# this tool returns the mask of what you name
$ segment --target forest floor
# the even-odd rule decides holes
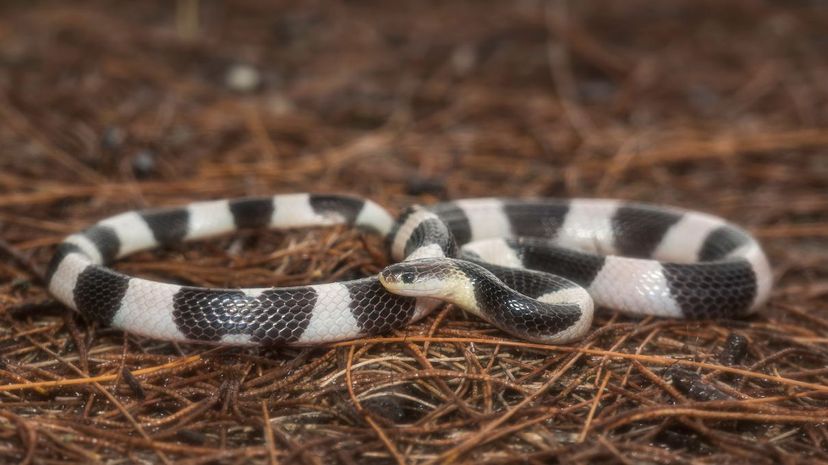
[[[177,2],[1,2],[0,16],[0,463],[409,463],[413,464],[828,463],[828,27],[828,9],[820,2],[705,1],[297,2],[181,0]],[[410,204],[479,196],[610,197],[675,205],[724,216],[756,234],[768,253],[776,276],[772,299],[757,315],[743,320],[701,321],[634,319],[602,309],[584,341],[563,347],[521,342],[449,307],[397,333],[317,348],[246,349],[160,342],[92,324],[51,299],[39,278],[57,242],[97,220],[120,211],[218,198],[307,191],[352,193],[370,198],[396,212]],[[131,256],[116,266],[127,273],[204,286],[267,286],[322,282],[375,273],[388,261],[382,240],[344,227],[284,232],[253,232]]]

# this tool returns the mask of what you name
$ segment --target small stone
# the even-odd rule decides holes
[[[252,66],[245,64],[237,64],[230,67],[226,74],[225,81],[227,87],[236,92],[250,92],[256,90],[259,86],[261,82],[261,77],[259,71]]]
[[[110,126],[105,129],[101,141],[101,147],[106,150],[116,150],[121,147],[125,139],[125,134],[123,130],[116,126]]]
[[[459,75],[464,75],[470,72],[475,66],[478,60],[477,54],[474,47],[469,44],[465,44],[456,48],[453,52],[451,58],[451,65],[455,73]]]
[[[722,351],[719,355],[719,362],[727,366],[739,365],[747,354],[748,345],[748,341],[745,337],[735,333],[730,333],[727,337]]]
[[[133,157],[132,162],[131,162],[133,173],[137,178],[141,179],[146,178],[153,174],[156,166],[155,155],[152,151],[146,150],[142,150]]]
[[[702,377],[694,372],[680,367],[674,366],[665,371],[666,377],[670,378],[674,387],[692,399],[699,401],[731,400],[730,396],[720,390],[712,384],[702,379]]]
[[[362,402],[363,407],[374,414],[384,418],[395,423],[399,423],[404,421],[406,417],[402,402],[396,397],[392,395],[385,395],[383,396],[371,397]]]

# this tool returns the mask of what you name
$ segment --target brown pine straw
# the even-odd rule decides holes
[[[53,2],[0,2],[0,463],[353,464],[519,464],[828,463],[828,100],[823,83],[828,67],[824,32],[828,11],[813,2],[543,2],[347,2],[335,5],[300,2],[85,2],[81,7]],[[116,212],[221,198],[307,191],[351,193],[371,198],[397,213],[407,205],[470,197],[607,197],[675,205],[721,215],[759,237],[773,265],[775,287],[770,301],[754,316],[738,320],[678,321],[651,317],[638,319],[599,309],[588,337],[569,346],[550,346],[519,341],[448,305],[406,329],[316,348],[241,348],[169,343],[131,335],[84,320],[49,297],[41,278],[55,246],[64,237]],[[243,231],[228,237],[136,254],[115,265],[125,273],[188,285],[263,287],[329,282],[376,274],[389,260],[383,238],[342,227],[285,232]],[[251,66],[261,78],[255,90],[235,89],[226,79],[238,65]]]
[[[519,347],[572,353],[572,352],[642,361],[663,365],[681,365],[716,370],[752,378],[763,379],[789,385],[809,388],[817,391],[828,392],[828,385],[806,383],[777,376],[763,374],[741,369],[706,363],[683,360],[677,360],[666,357],[650,356],[635,354],[630,354],[578,347],[557,346],[507,340],[498,340],[475,338],[431,338],[412,336],[399,338],[373,338],[337,343],[333,346],[349,346],[357,344],[367,344],[383,342],[452,342],[486,344],[492,344],[502,346]]]
[[[568,353],[579,353],[647,362],[665,366],[680,365],[701,368],[734,374],[746,377],[771,381],[786,385],[808,388],[818,392],[828,392],[828,385],[803,382],[778,376],[765,374],[721,365],[659,357],[575,347],[547,345],[501,339],[473,338],[448,338],[417,336],[407,336],[403,337],[368,338],[331,344],[330,347],[353,347],[357,345],[388,344],[404,342],[447,343],[468,343],[527,348]],[[56,387],[118,380],[118,374],[96,376],[95,378],[80,378],[28,383],[12,384],[0,386],[0,391],[7,391]],[[201,358],[196,355],[177,360],[166,364],[134,371],[132,375],[145,375],[182,367],[199,362]],[[443,373],[440,371],[432,370],[432,374]],[[417,376],[422,377],[424,372],[420,371]],[[473,377],[479,379],[491,379],[486,377]],[[453,374],[458,377],[463,374]]]
[[[31,389],[54,388],[76,385],[114,381],[119,378],[119,373],[79,378],[25,383],[17,384],[7,384],[0,387],[0,391],[10,391],[22,389]],[[200,355],[194,355],[171,361],[162,365],[136,370],[131,373],[134,375],[141,376],[149,374],[158,374],[187,366],[201,361]]]
[[[364,415],[364,419],[376,433],[391,455],[398,464],[404,464],[405,460],[390,440],[387,435],[379,425],[364,409],[354,393],[352,377],[352,368],[355,351],[355,346],[351,346],[348,353],[347,363],[345,371],[346,381],[349,395],[358,412]]]
[[[587,433],[591,427],[595,412],[599,404],[608,382],[613,372],[607,371],[602,382],[597,394],[594,398],[582,430],[578,438],[578,442],[583,442],[586,438]]]

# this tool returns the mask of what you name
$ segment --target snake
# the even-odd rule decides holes
[[[351,195],[302,193],[201,201],[182,206],[127,211],[104,219],[60,241],[44,276],[51,296],[92,321],[154,339],[240,345],[286,345],[309,346],[383,334],[405,327],[449,302],[518,338],[548,344],[568,343],[583,337],[590,330],[595,306],[634,315],[692,319],[738,318],[755,312],[769,297],[773,279],[767,258],[758,241],[743,229],[719,217],[681,208],[611,199],[479,198],[452,200],[428,206],[412,205],[395,218],[376,202]],[[136,252],[229,234],[242,229],[287,229],[347,225],[386,237],[393,262],[376,275],[347,281],[288,287],[252,288],[207,288],[130,276],[111,268],[114,261]]]

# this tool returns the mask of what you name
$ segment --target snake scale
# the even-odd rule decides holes
[[[46,273],[49,290],[59,301],[98,322],[157,339],[248,345],[263,344],[312,345],[389,332],[418,320],[443,303],[450,302],[523,339],[548,343],[564,343],[581,337],[589,330],[595,305],[627,313],[691,319],[740,317],[756,310],[769,296],[772,279],[768,262],[758,242],[746,232],[720,218],[703,213],[625,201],[594,199],[468,199],[406,209],[396,220],[376,202],[351,196],[323,194],[289,194],[273,196],[199,202],[180,207],[127,212],[104,219],[60,243]],[[113,261],[137,251],[230,233],[243,228],[294,228],[346,224],[387,236],[395,263],[374,276],[350,281],[282,288],[224,289],[191,287],[127,276],[108,267]]]

